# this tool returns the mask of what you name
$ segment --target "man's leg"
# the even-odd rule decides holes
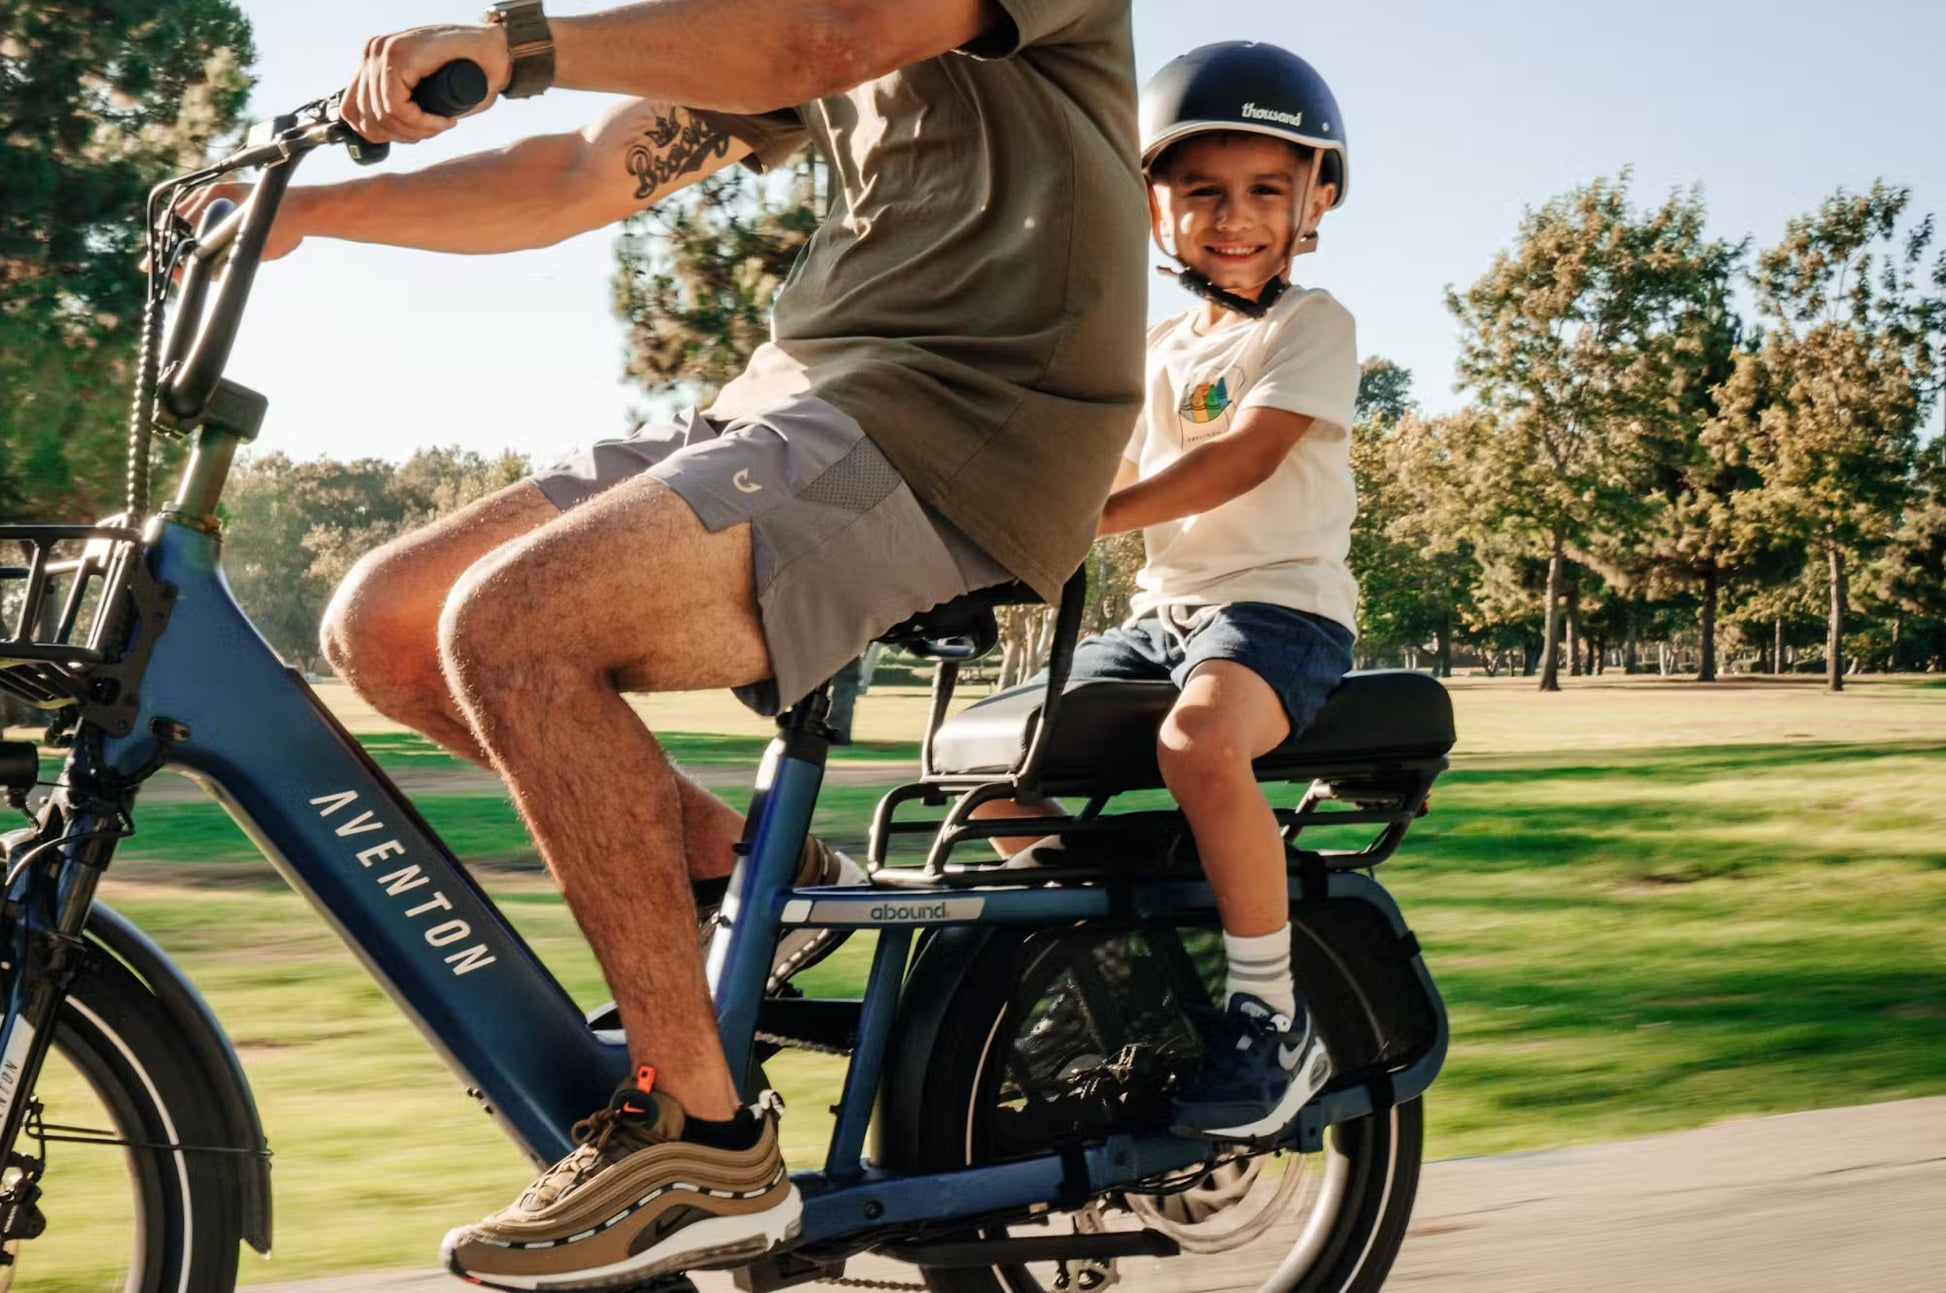
[[[438,635],[445,679],[480,747],[510,784],[518,808],[609,978],[637,1063],[655,1067],[658,1086],[694,1118],[727,1119],[739,1108],[736,1086],[724,1062],[705,982],[682,846],[680,786],[662,749],[621,696],[621,689],[688,690],[748,685],[770,676],[770,663],[754,602],[749,525],[709,532],[685,503],[657,479],[644,475],[622,483],[473,563],[446,600]]]
[[[476,561],[558,519],[563,513],[531,482],[523,480],[364,555],[340,584],[325,613],[321,635],[324,655],[341,678],[379,712],[423,734],[460,757],[484,764],[489,762],[445,679],[438,643],[439,617],[453,587]],[[685,856],[690,877],[704,881],[726,877],[734,865],[733,846],[742,832],[742,815],[677,771]]]

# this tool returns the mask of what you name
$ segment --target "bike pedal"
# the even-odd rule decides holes
[[[737,1288],[745,1293],[772,1293],[776,1290],[805,1283],[835,1281],[844,1275],[846,1265],[844,1261],[820,1261],[803,1257],[788,1250],[773,1253],[734,1271],[732,1278]]]
[[[646,1281],[626,1286],[614,1293],[697,1293],[696,1286],[686,1273],[675,1272],[656,1277]]]

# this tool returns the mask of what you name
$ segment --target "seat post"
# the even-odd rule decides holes
[[[959,669],[959,661],[943,659],[937,662],[932,682],[927,726],[921,748],[920,777],[924,779],[932,776],[934,739],[944,720],[956,687]]]
[[[1040,764],[1056,721],[1072,667],[1087,590],[1087,570],[1085,562],[1066,580],[1057,612],[1055,632],[1049,658],[1047,685],[1033,737],[1014,779],[1017,800],[1038,798],[1040,791]]]

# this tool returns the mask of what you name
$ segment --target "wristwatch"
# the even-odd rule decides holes
[[[509,83],[502,93],[506,98],[523,98],[538,95],[550,87],[554,76],[554,47],[549,26],[542,9],[541,0],[495,0],[484,17],[486,24],[504,27],[512,62]]]

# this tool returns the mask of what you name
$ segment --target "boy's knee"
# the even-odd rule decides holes
[[[1213,782],[1229,782],[1249,773],[1250,755],[1235,728],[1217,708],[1208,706],[1178,706],[1166,719],[1158,735],[1157,758],[1165,781],[1172,789],[1191,788]]]

